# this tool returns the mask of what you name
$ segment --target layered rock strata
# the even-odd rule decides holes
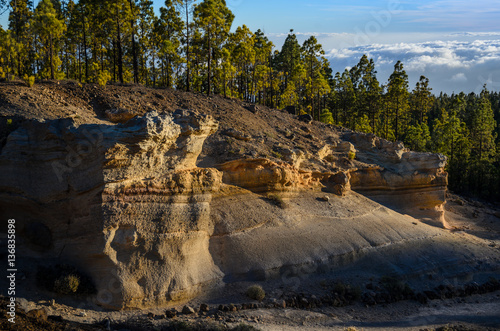
[[[393,143],[382,139],[370,134],[345,134],[344,139],[351,141],[357,149],[357,159],[363,163],[356,171],[351,172],[351,183],[352,189],[385,205],[417,218],[423,218],[437,226],[444,226],[444,206],[448,180],[448,176],[444,169],[447,161],[446,157],[440,154],[414,152],[404,147],[402,143]]]
[[[187,111],[178,111],[170,115],[150,113],[143,117],[136,117],[124,124],[99,124],[75,126],[72,121],[26,122],[9,136],[0,156],[0,218],[16,218],[21,241],[19,245],[23,256],[66,262],[75,265],[92,277],[98,290],[97,304],[116,309],[164,305],[190,299],[215,281],[238,279],[264,279],[285,275],[297,266],[319,263],[325,267],[329,264],[345,264],[386,245],[405,245],[414,239],[435,243],[441,233],[435,228],[416,228],[412,220],[350,191],[350,187],[387,204],[397,204],[416,213],[440,209],[446,187],[445,159],[439,155],[410,152],[403,147],[372,136],[348,132],[340,140],[324,146],[314,155],[300,151],[288,151],[279,162],[264,158],[236,160],[220,164],[217,169],[195,167],[207,136],[217,131],[219,125],[210,117]],[[261,197],[270,192],[281,193],[285,203],[280,208]]]
[[[322,173],[297,169],[293,164],[282,162],[278,163],[267,159],[245,159],[243,160],[237,160],[225,163],[219,167],[223,174],[223,179],[224,183],[241,187],[256,193],[263,193],[276,191],[281,192],[317,191],[322,190],[339,195],[345,195],[350,189],[348,172],[338,171],[335,173],[328,172]]]
[[[15,218],[20,236],[19,249],[23,256],[51,258],[78,266],[92,277],[98,290],[97,303],[109,308],[121,308],[160,305],[193,297],[205,285],[221,277],[221,272],[214,264],[208,248],[213,228],[210,217],[210,202],[213,193],[218,191],[222,181],[221,173],[215,169],[197,169],[195,163],[206,137],[217,130],[218,125],[211,117],[180,111],[170,116],[152,113],[120,125],[82,125],[74,128],[72,121],[28,122],[10,135],[0,157],[0,214],[2,218]]]

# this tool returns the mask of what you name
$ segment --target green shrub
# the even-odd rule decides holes
[[[334,286],[333,291],[333,293],[337,293],[338,295],[346,300],[346,302],[341,303],[343,304],[350,304],[361,299],[362,293],[362,291],[360,287],[354,287],[348,284],[345,284],[341,282],[339,282]]]
[[[99,72],[97,79],[98,84],[101,86],[105,86],[110,79],[111,81],[111,75],[107,70],[103,70]]]
[[[7,119],[7,123],[6,121],[7,125],[7,126],[11,126],[13,123],[12,119]]]
[[[78,276],[74,275],[65,275],[67,276],[62,276],[55,281],[54,286],[54,290],[56,293],[63,294],[69,294],[76,293],[80,284],[80,280]]]
[[[261,286],[257,285],[252,285],[247,289],[246,294],[248,297],[254,300],[261,301],[265,298],[265,292],[263,288]]]
[[[272,151],[273,156],[279,159],[282,159],[283,157],[284,156],[280,153],[275,151]]]
[[[26,73],[23,77],[23,79],[28,86],[29,87],[31,88],[34,84],[35,82],[35,76],[28,76]]]
[[[356,157],[356,153],[351,151],[348,153],[348,159],[350,160],[354,160]]]

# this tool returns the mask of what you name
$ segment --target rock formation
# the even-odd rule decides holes
[[[0,216],[17,219],[18,232],[24,240],[18,245],[24,256],[42,256],[46,259],[56,258],[75,264],[92,276],[98,291],[97,302],[105,307],[120,308],[160,305],[193,297],[203,285],[221,277],[208,251],[209,239],[213,231],[210,215],[210,201],[213,192],[218,192],[222,177],[216,169],[197,169],[195,163],[206,137],[217,130],[217,124],[211,117],[180,111],[171,116],[152,113],[119,125],[82,125],[74,128],[72,121],[27,122],[10,135],[0,157]]]
[[[448,183],[447,174],[444,170],[446,163],[446,157],[440,154],[411,152],[400,143],[393,143],[369,134],[349,133],[344,136],[345,139],[351,141],[357,149],[357,157],[363,164],[355,171],[351,172],[351,183],[352,189],[383,204],[417,218],[426,218],[428,222],[438,226],[443,226],[444,220],[444,211],[445,195]]]
[[[403,147],[369,135],[347,132],[338,140],[324,146],[315,154],[289,150],[283,152],[283,159],[279,162],[264,158],[247,158],[221,163],[216,168],[197,168],[196,163],[206,138],[218,130],[218,124],[210,117],[187,111],[177,111],[171,114],[159,115],[153,112],[121,124],[85,124],[76,127],[71,120],[27,121],[9,135],[0,155],[0,218],[16,218],[21,241],[19,246],[24,256],[68,262],[87,272],[96,283],[98,304],[117,309],[164,305],[191,299],[207,286],[221,280],[264,279],[271,277],[294,277],[297,266],[314,265],[309,271],[314,272],[318,264],[324,267],[346,264],[388,245],[397,246],[392,252],[398,252],[413,240],[419,240],[421,247],[411,256],[416,260],[433,253],[424,251],[425,244],[446,245],[437,227],[415,227],[412,218],[403,216],[351,191],[361,192],[387,204],[395,204],[403,208],[438,210],[443,203],[446,186],[445,159],[439,155],[410,152]],[[270,191],[278,194],[285,202],[280,208],[264,198]],[[231,136],[244,137],[248,137],[231,131]],[[475,255],[463,249],[463,255]]]

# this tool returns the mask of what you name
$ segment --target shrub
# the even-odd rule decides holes
[[[385,276],[381,278],[380,283],[391,296],[398,300],[406,299],[410,298],[414,295],[414,291],[410,287],[408,284],[394,277]]]
[[[75,267],[67,265],[56,265],[54,266],[40,266],[37,271],[36,276],[37,285],[49,291],[61,294],[72,294],[81,295],[96,294],[97,291],[90,277],[81,272]]]
[[[23,77],[23,79],[28,86],[28,87],[32,87],[34,85],[35,81],[35,77],[33,76],[28,76],[26,73]]]
[[[280,153],[275,151],[272,151],[272,155],[277,158],[280,159],[284,158],[282,157],[284,156]]]
[[[102,70],[104,71],[100,71],[97,78],[97,81],[100,86],[105,86],[110,79],[111,81],[111,74],[106,70]]]
[[[357,157],[356,156],[355,152],[350,151],[348,154],[348,158],[349,160],[353,160]]]
[[[80,280],[78,276],[74,275],[70,275],[62,276],[55,281],[54,284],[54,290],[56,293],[63,294],[69,294],[76,293],[80,284]]]
[[[267,199],[274,203],[277,206],[283,209],[285,209],[287,206],[286,202],[284,201],[282,197],[277,194],[268,194],[267,197]]]
[[[7,126],[11,126],[13,123],[12,119],[7,119],[7,123],[6,121],[7,125]]]
[[[261,301],[265,298],[265,292],[261,286],[257,285],[252,285],[247,289],[246,294],[248,297],[254,300]]]
[[[356,301],[360,299],[362,295],[362,292],[360,287],[354,287],[348,284],[345,284],[341,282],[339,282],[334,286],[333,291],[333,293],[337,293],[340,297],[344,299],[346,301],[341,303],[343,305],[347,304],[351,304]]]

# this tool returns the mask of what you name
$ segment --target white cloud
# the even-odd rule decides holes
[[[446,40],[438,40],[428,42],[412,43],[376,44],[352,47],[345,49],[328,51],[327,55],[335,71],[343,71],[346,66],[352,66],[357,63],[363,54],[373,58],[377,67],[379,81],[385,82],[393,70],[393,66],[398,60],[402,61],[410,79],[410,84],[414,84],[421,75],[428,76],[436,94],[441,91],[450,92],[463,90],[467,92],[480,90],[483,84],[487,82],[490,89],[498,89],[500,85],[500,40],[474,40],[468,41]]]
[[[465,74],[463,73],[457,73],[459,74],[455,74],[450,80],[450,81],[455,82],[464,83],[468,80]]]

